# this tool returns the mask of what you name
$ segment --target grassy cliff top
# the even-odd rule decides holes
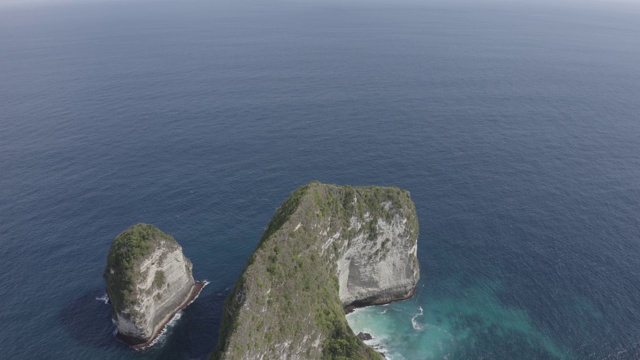
[[[336,259],[354,237],[375,238],[378,219],[389,221],[406,219],[408,238],[417,241],[418,225],[415,207],[408,192],[395,187],[358,187],[330,185],[314,182],[294,190],[279,208],[266,228],[258,247],[250,257],[244,271],[226,301],[218,344],[211,359],[239,359],[260,357],[277,358],[286,352],[288,346],[301,346],[296,350],[296,357],[312,359],[381,359],[381,356],[356,337],[348,325],[339,295],[338,279],[336,275]],[[359,222],[362,226],[352,227],[353,221]],[[332,235],[336,241],[326,242]]]
[[[107,283],[107,292],[115,310],[118,311],[129,302],[133,301],[134,289],[138,274],[135,269],[137,264],[148,255],[162,243],[179,246],[175,239],[170,235],[166,234],[153,225],[140,223],[132,226],[116,237],[111,246],[104,275]]]

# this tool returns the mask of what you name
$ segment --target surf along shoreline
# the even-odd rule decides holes
[[[196,300],[205,286],[210,283],[206,281],[196,281],[190,292],[189,296],[173,311],[168,314],[159,324],[155,329],[153,336],[143,343],[140,343],[139,339],[120,334],[120,332],[116,332],[116,338],[129,345],[133,350],[144,350],[153,346],[164,331],[169,323],[175,318],[178,313]]]

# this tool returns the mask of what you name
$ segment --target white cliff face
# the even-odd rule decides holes
[[[184,256],[180,247],[172,248],[161,246],[150,254],[141,264],[138,272],[142,275],[138,280],[136,290],[136,297],[137,301],[134,306],[116,314],[116,324],[120,333],[124,335],[142,339],[149,339],[156,335],[160,328],[180,305],[188,298],[195,283],[192,274],[192,266],[189,260]]]
[[[349,246],[345,246],[337,261],[337,273],[339,281],[339,295],[343,306],[354,304],[364,305],[384,303],[410,296],[419,278],[419,268],[417,260],[417,243],[415,237],[411,238],[411,233],[407,227],[407,219],[396,215],[389,223],[384,219],[377,219],[377,236],[370,238],[368,234],[362,233],[349,241]],[[351,226],[358,230],[364,225],[354,217],[351,222]]]
[[[387,303],[412,297],[419,278],[419,264],[417,258],[417,241],[419,229],[415,207],[408,192],[395,188],[373,187],[344,187],[312,183],[293,192],[278,210],[268,225],[256,251],[252,254],[242,275],[225,303],[221,335],[212,359],[288,359],[292,360],[336,358],[363,359],[382,359],[380,355],[368,347],[349,330],[343,310],[353,307]]]
[[[105,274],[108,293],[113,305],[113,318],[118,329],[118,336],[131,344],[143,344],[153,340],[173,315],[189,301],[195,284],[192,273],[192,263],[183,255],[181,246],[172,238],[151,225],[139,224],[133,226],[115,239],[110,251],[108,264]]]

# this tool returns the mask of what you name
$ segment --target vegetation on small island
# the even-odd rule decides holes
[[[356,336],[348,325],[340,298],[335,260],[343,248],[349,246],[350,241],[359,235],[370,237],[376,235],[378,219],[393,220],[395,216],[401,216],[409,222],[407,229],[417,238],[418,224],[414,206],[408,192],[395,187],[343,187],[312,182],[293,191],[279,208],[267,226],[256,250],[250,257],[240,278],[226,300],[218,344],[210,359],[244,359],[250,354],[262,354],[267,358],[285,350],[281,347],[306,344],[302,358],[342,360],[351,359],[382,359],[381,355],[365,344]],[[341,235],[333,241],[326,241],[333,234]],[[314,339],[323,339],[322,343],[313,344]],[[363,226],[353,226],[354,219]],[[378,248],[376,255],[385,250]],[[384,242],[386,247],[390,240]]]
[[[135,301],[134,294],[134,287],[139,275],[135,270],[135,266],[138,261],[155,249],[161,239],[167,241],[177,244],[173,237],[160,231],[158,228],[150,224],[137,224],[132,226],[116,237],[111,246],[104,275],[107,283],[107,291],[114,310],[118,311],[123,308],[130,302]],[[165,279],[162,270],[155,273],[154,283],[160,288],[164,283]]]
[[[161,270],[159,270],[155,272],[153,284],[156,288],[160,288],[164,285],[165,281],[165,275],[163,271]]]

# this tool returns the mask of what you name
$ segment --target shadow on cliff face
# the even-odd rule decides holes
[[[206,287],[196,301],[182,311],[179,320],[169,326],[166,332],[151,349],[140,351],[136,351],[131,349],[125,344],[118,340],[114,336],[116,329],[111,319],[111,306],[100,299],[105,295],[104,290],[97,290],[89,292],[71,302],[63,308],[59,314],[59,318],[64,328],[71,337],[82,344],[108,352],[131,352],[131,357],[143,359],[206,359],[216,346],[223,308],[223,303],[230,290],[216,291],[209,286]]]
[[[106,295],[104,290],[95,290],[89,292],[67,304],[61,311],[59,315],[60,320],[65,330],[69,333],[71,337],[83,344],[96,348],[105,349],[123,349],[127,347],[114,337],[115,327],[111,319],[111,307],[100,298]]]

